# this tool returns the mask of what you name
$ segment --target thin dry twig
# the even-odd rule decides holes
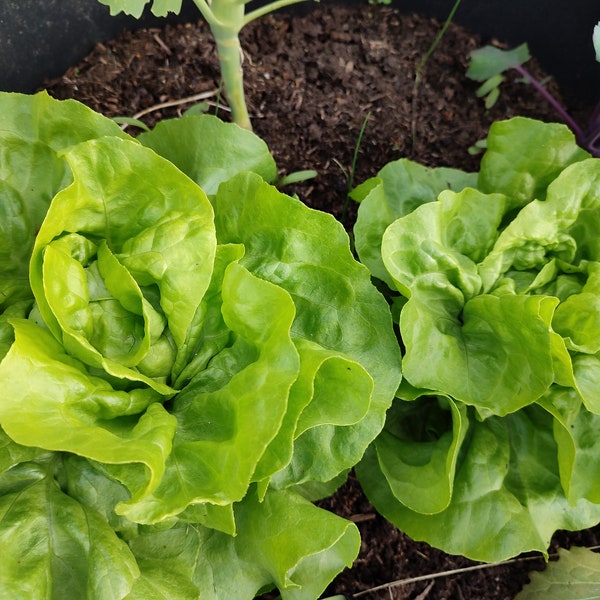
[[[154,105],[140,111],[133,116],[134,119],[138,119],[152,112],[163,109],[199,101],[214,97],[218,95],[219,91],[218,89],[204,92],[180,99],[165,102]],[[227,107],[221,106],[219,107],[227,110]]]
[[[360,514],[350,515],[349,520],[355,523],[359,523],[367,521],[373,520],[378,516],[374,513],[363,513],[365,514]]]
[[[435,584],[435,582],[431,581],[424,591],[418,595],[415,599],[416,600],[425,600],[428,596],[430,592]]]
[[[395,587],[401,586],[428,580],[441,578],[472,571],[484,569],[506,564],[514,561],[505,561],[503,562],[477,565],[455,569],[419,576],[395,581],[384,584],[353,594],[352,598],[358,598],[364,596],[373,592]]]
[[[419,582],[431,580],[455,575],[473,571],[487,569],[509,564],[525,561],[538,560],[541,556],[536,556],[522,557],[494,563],[487,563],[424,575],[395,581],[384,584],[353,594],[351,598],[358,598],[374,592],[392,588]],[[592,551],[600,549],[599,545],[586,548]],[[550,554],[549,557],[554,558],[558,557],[558,554]]]
[[[171,50],[164,42],[160,37],[158,33],[157,33],[153,35],[153,38],[156,42],[163,50],[168,56],[172,56],[172,52]]]

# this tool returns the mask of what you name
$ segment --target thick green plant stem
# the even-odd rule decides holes
[[[246,5],[252,0],[193,0],[195,4],[207,22],[216,43],[223,84],[234,122],[245,129],[252,130],[246,104],[243,81],[242,54],[239,36],[240,31],[245,25],[262,16],[281,8],[298,3],[305,0],[273,0],[266,5],[250,11],[246,14]],[[116,14],[122,11],[138,18],[142,15],[144,4],[153,3],[152,12],[157,16],[165,16],[170,12],[180,13],[182,0],[98,0],[103,4],[109,6],[112,14]]]
[[[239,33],[243,26],[255,19],[277,9],[303,1],[304,0],[276,0],[245,15],[245,2],[241,0],[213,0],[210,4],[203,0],[193,0],[210,26],[216,43],[222,77],[228,102],[232,112],[233,121],[242,127],[251,130],[251,123],[246,104],[243,81],[242,52],[239,37]]]
[[[232,120],[245,129],[252,129],[245,100],[243,84],[242,55],[239,39],[239,33],[244,24],[245,10],[244,2],[240,0],[215,0],[209,5],[203,0],[193,0],[208,23],[216,43],[222,78],[228,102],[232,112]]]
[[[245,95],[243,81],[243,73],[241,61],[241,48],[238,37],[235,36],[224,41],[217,41],[217,47],[219,56],[221,71],[228,103],[232,111],[233,122],[246,129],[251,130],[252,126],[250,120],[245,99]]]
[[[214,32],[220,64],[221,74],[228,103],[231,109],[233,121],[243,128],[251,130],[252,128],[246,104],[243,80],[242,55],[241,47],[237,33],[218,35]]]

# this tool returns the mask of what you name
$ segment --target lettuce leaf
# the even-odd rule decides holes
[[[172,413],[179,423],[165,473],[160,485],[151,496],[131,506],[118,507],[118,512],[137,522],[152,522],[180,512],[193,503],[231,504],[241,500],[245,495],[257,464],[269,444],[278,432],[287,409],[289,391],[296,378],[299,366],[299,357],[289,335],[294,312],[293,302],[285,290],[254,277],[236,261],[228,267],[223,281],[222,294],[223,300],[222,313],[227,326],[235,337],[233,344],[213,359],[212,363],[174,398]]]
[[[53,458],[46,462],[24,462],[0,474],[0,539],[3,549],[3,567],[0,571],[0,593],[7,597],[13,596],[36,599],[67,597],[90,597],[108,600],[125,597],[133,582],[139,575],[139,569],[131,551],[126,544],[97,512],[82,505],[61,490],[57,482],[52,476],[53,464],[57,459]]]
[[[383,297],[375,291],[366,268],[353,259],[343,227],[329,214],[312,211],[300,202],[283,195],[254,175],[242,174],[221,185],[215,200],[217,238],[220,243],[243,243],[247,251],[240,263],[257,276],[285,289],[295,301],[296,313],[291,329],[292,339],[307,340],[334,351],[345,361],[347,390],[372,388],[368,410],[353,423],[342,426],[327,422],[312,427],[297,437],[294,443],[294,457],[277,486],[300,483],[305,479],[328,481],[360,460],[372,432],[381,430],[390,401],[399,383],[399,351],[391,325],[389,309]],[[316,321],[314,306],[318,306],[321,318]],[[355,394],[349,398],[357,400],[359,395]],[[317,459],[327,456],[327,461]]]
[[[589,158],[590,154],[578,146],[572,133],[566,125],[549,124],[523,117],[517,117],[508,120],[496,122],[491,126],[487,141],[487,149],[482,159],[476,187],[485,193],[502,193],[508,197],[510,208],[519,208],[534,200],[544,200],[548,185],[570,164]]]
[[[574,546],[568,550],[564,548],[558,548],[558,559],[549,563],[544,571],[533,571],[529,573],[530,582],[525,585],[515,598],[515,600],[533,600],[542,597],[552,600],[561,600],[566,597],[572,600],[583,600],[600,596],[599,572],[600,568],[600,560],[597,553],[591,549]]]
[[[566,497],[559,478],[556,443],[553,436],[553,419],[546,411],[534,405],[502,418],[492,417],[482,422],[470,415],[469,433],[461,448],[462,460],[456,471],[451,502],[444,510],[431,514],[409,508],[393,492],[390,480],[381,471],[378,441],[368,452],[358,471],[361,483],[370,499],[382,514],[415,540],[423,540],[452,554],[462,554],[480,561],[494,561],[503,560],[526,551],[539,551],[546,555],[550,540],[556,529],[578,530],[588,528],[600,521],[600,505],[581,498],[571,502]]]
[[[238,535],[233,537],[218,533],[209,536],[204,547],[210,561],[221,568],[208,570],[206,562],[199,564],[195,574],[201,589],[206,591],[208,598],[216,600],[228,597],[252,597],[259,592],[275,587],[279,588],[282,599],[299,600],[318,598],[325,588],[322,581],[331,579],[334,574],[351,565],[360,545],[360,538],[355,525],[315,506],[297,494],[289,491],[269,491],[261,503],[252,494],[236,508],[236,519],[238,523]],[[308,527],[313,533],[309,541],[305,533]]]
[[[191,115],[176,119],[171,119],[159,122],[152,131],[140,134],[137,139],[144,145],[154,150],[172,163],[202,187],[206,194],[213,195],[217,192],[220,183],[229,179],[241,171],[254,172],[271,184],[277,180],[277,166],[265,142],[248,131],[242,130],[235,124],[223,122],[208,115]],[[207,140],[219,139],[219,145],[210,152],[206,152]]]
[[[477,406],[482,414],[506,414],[533,402],[549,387],[554,377],[553,361],[550,346],[552,313],[556,302],[549,297],[508,294],[484,294],[484,283],[477,266],[494,245],[505,208],[504,196],[484,195],[472,188],[458,192],[445,191],[436,202],[423,205],[388,227],[383,237],[382,252],[383,261],[398,290],[408,297],[399,320],[406,352],[403,363],[404,376],[413,386],[445,393],[464,403]]]
[[[381,241],[386,228],[398,218],[406,215],[422,204],[434,201],[440,192],[446,189],[460,190],[476,184],[477,175],[463,172],[459,170],[442,167],[432,169],[406,159],[399,159],[383,167],[375,178],[369,180],[351,192],[352,196],[360,202],[356,223],[354,229],[356,240],[356,250],[362,263],[368,267],[374,276],[391,285],[388,273],[381,260]]]

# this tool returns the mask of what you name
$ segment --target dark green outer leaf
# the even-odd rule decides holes
[[[582,499],[570,504],[561,487],[558,470],[556,443],[553,436],[553,418],[540,407],[530,407],[503,418],[492,418],[482,422],[471,419],[470,434],[463,446],[463,459],[457,469],[452,501],[446,510],[434,515],[426,515],[409,510],[396,499],[379,472],[376,450],[373,446],[357,469],[360,481],[371,502],[383,515],[415,540],[423,540],[451,554],[461,554],[475,560],[500,561],[530,549],[546,553],[552,535],[556,529],[584,529],[597,523],[600,518],[600,506]]]
[[[268,182],[274,182],[277,178],[277,169],[272,156],[265,142],[251,132],[231,123],[226,123],[211,115],[193,115],[171,120],[160,121],[151,132],[141,134],[137,139],[144,145],[151,148],[174,164],[198,184],[209,195],[215,194],[220,184],[242,171],[250,171],[256,173]]]
[[[0,571],[0,596],[7,598],[25,598],[35,600],[46,600],[58,598],[92,598],[100,600],[118,600],[126,596],[139,572],[135,559],[127,546],[95,511],[88,509],[60,491],[56,483],[41,466],[34,463],[22,463],[0,477],[0,540],[3,550]],[[11,490],[3,489],[9,478],[21,485]]]

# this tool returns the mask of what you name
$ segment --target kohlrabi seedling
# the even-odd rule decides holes
[[[239,33],[244,26],[255,19],[280,8],[298,3],[304,0],[274,0],[263,6],[246,12],[246,5],[251,0],[193,0],[207,22],[216,42],[222,77],[228,102],[231,109],[234,122],[247,129],[251,129],[251,124],[246,104],[243,86],[242,55]],[[156,16],[165,16],[170,12],[177,14],[181,11],[182,0],[99,0],[99,2],[110,7],[111,16],[122,12],[139,18],[147,4],[152,3],[152,13]]]
[[[510,50],[505,50],[489,45],[472,52],[470,64],[466,74],[469,78],[483,83],[476,92],[479,97],[485,98],[486,108],[491,108],[497,100],[500,92],[499,87],[504,80],[506,71],[513,69],[521,75],[523,79],[531,84],[550,104],[561,118],[570,128],[576,136],[578,143],[596,157],[600,156],[600,102],[593,112],[588,126],[584,128],[579,125],[559,102],[548,90],[541,81],[536,80],[530,72],[523,66],[531,57],[526,43]],[[594,30],[593,38],[597,59],[600,60],[600,28],[597,24]]]

